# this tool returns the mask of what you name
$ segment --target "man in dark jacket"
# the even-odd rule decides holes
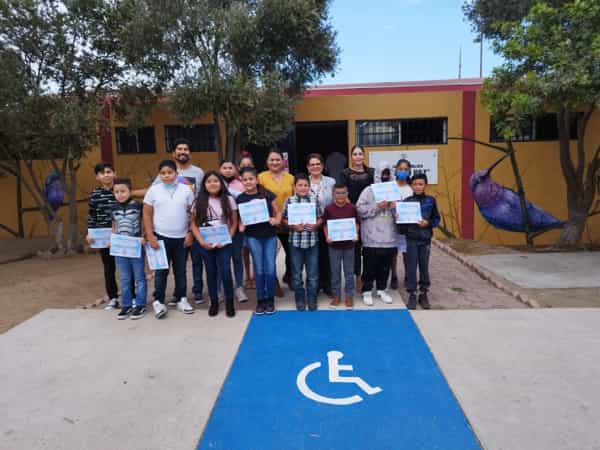
[[[433,234],[433,228],[439,224],[440,218],[435,198],[426,194],[427,178],[426,174],[416,174],[412,179],[411,186],[415,194],[405,199],[404,202],[419,202],[421,211],[421,222],[404,226],[407,244],[407,263],[408,275],[407,290],[409,294],[408,309],[416,309],[417,301],[416,292],[417,284],[417,264],[419,269],[419,285],[420,291],[418,302],[423,309],[429,309],[430,305],[428,300],[427,293],[430,286],[429,269],[429,262],[431,241]]]

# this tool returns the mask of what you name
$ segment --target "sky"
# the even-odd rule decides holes
[[[479,44],[473,42],[475,36],[471,31],[470,24],[465,21],[461,8],[463,0],[333,0],[330,12],[332,23],[337,32],[337,43],[341,49],[340,60],[335,76],[325,78],[322,84],[449,79],[458,77],[459,49],[462,45],[462,78],[479,77]],[[488,75],[493,67],[501,64],[501,59],[493,53],[489,45],[484,45],[483,74]]]

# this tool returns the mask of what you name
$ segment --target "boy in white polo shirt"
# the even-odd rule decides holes
[[[189,212],[194,200],[194,196],[191,190],[186,186],[177,182],[177,168],[175,162],[171,160],[164,160],[159,165],[159,175],[161,182],[151,186],[144,198],[143,217],[147,240],[153,248],[158,249],[158,240],[164,241],[168,261],[172,267],[175,281],[175,297],[177,301],[177,309],[186,314],[192,314],[194,310],[187,301],[186,294],[185,257],[184,241],[193,239],[189,230]],[[153,306],[156,318],[161,318],[166,315],[167,309],[164,303],[166,285],[169,269],[155,270],[155,285]]]

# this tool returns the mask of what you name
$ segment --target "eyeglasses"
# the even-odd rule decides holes
[[[341,196],[345,196],[349,193],[346,191],[342,192],[335,192],[334,195],[336,196],[343,197]]]

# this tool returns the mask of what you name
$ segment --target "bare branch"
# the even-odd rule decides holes
[[[451,140],[462,140],[475,143],[484,146],[498,150],[503,152],[507,154],[510,153],[510,150],[506,148],[495,145],[481,141],[470,138],[464,137],[449,137],[446,139]]]

